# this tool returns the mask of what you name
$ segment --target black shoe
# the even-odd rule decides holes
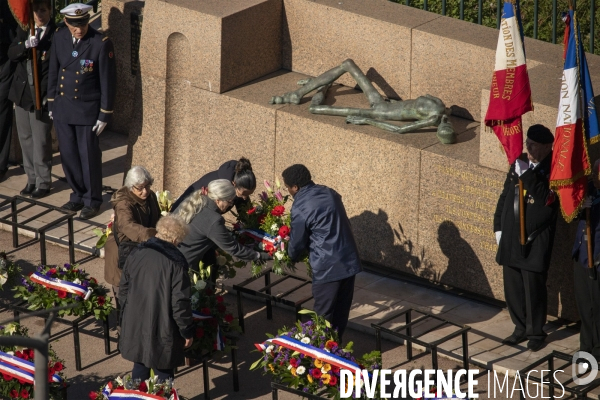
[[[508,345],[516,345],[523,342],[527,340],[527,336],[519,336],[515,334],[512,334],[504,339],[503,341],[502,339],[502,343]]]
[[[71,202],[70,201],[60,207],[62,208],[69,211],[78,211],[84,208],[84,204],[83,203],[79,203]]]
[[[79,218],[85,220],[91,219],[92,218],[99,214],[100,208],[101,207],[93,207],[85,206],[81,211]]]
[[[50,189],[44,189],[36,188],[31,194],[31,198],[35,199],[39,199],[44,197],[48,195],[50,191]]]
[[[27,184],[24,189],[20,191],[20,195],[25,196],[30,196],[35,190],[35,184]]]
[[[544,340],[538,339],[531,339],[527,344],[527,348],[533,352],[536,352],[543,348],[545,344]]]

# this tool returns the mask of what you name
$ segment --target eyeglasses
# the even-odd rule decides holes
[[[144,189],[149,192],[152,185],[151,183],[141,187],[133,186],[133,190],[134,189],[139,192],[142,192]]]

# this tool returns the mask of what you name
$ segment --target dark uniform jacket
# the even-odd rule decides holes
[[[221,165],[218,170],[210,172],[201,177],[200,179],[188,187],[185,191],[175,202],[172,206],[171,212],[174,212],[181,203],[194,192],[208,186],[211,181],[219,179],[226,179],[232,182],[235,176],[235,168],[237,164],[237,160],[231,160]],[[250,199],[245,200],[240,197],[236,197],[233,204],[226,210],[229,211],[234,205],[237,211],[239,206],[244,206],[250,204]]]
[[[207,199],[208,204],[190,221],[189,226],[190,230],[188,234],[178,247],[185,257],[190,267],[195,270],[199,270],[199,263],[207,252],[219,248],[233,256],[246,261],[256,260],[257,252],[240,244],[229,230],[225,226],[225,221],[220,213],[217,205],[213,200]]]
[[[588,186],[588,191],[587,193],[592,195],[592,206],[590,210],[591,217],[590,222],[592,247],[592,251],[594,255],[594,261],[600,256],[600,191],[594,187],[591,181]],[[576,236],[572,252],[572,257],[583,267],[588,268],[588,253],[586,235],[586,214],[585,209],[579,214],[579,219]]]
[[[122,358],[159,369],[171,369],[184,364],[184,349],[185,339],[193,337],[195,330],[195,325],[192,318],[191,297],[191,285],[187,263],[175,246],[157,238],[152,238],[141,244],[130,253],[124,267],[119,289],[119,296],[122,306],[122,315],[120,341],[119,340]]]
[[[518,190],[518,182],[519,178],[516,173],[514,163],[510,168],[505,181],[503,191],[500,196],[494,216],[494,231],[503,231],[496,258],[498,264],[522,269],[535,272],[544,272],[549,268],[550,260],[555,232],[555,228],[559,205],[558,197],[549,187],[549,176],[552,156],[552,152],[534,168],[526,171],[521,175],[525,192],[525,221],[527,237],[540,228],[540,233],[529,246],[529,251],[525,258],[522,254],[520,242],[520,229],[518,207],[515,213],[515,190]]]
[[[341,280],[357,274],[362,270],[357,247],[347,215],[340,195],[334,190],[325,186],[311,183],[299,189],[292,204],[291,215],[290,240],[288,246],[288,254],[293,261],[298,261],[308,251],[313,274],[313,284],[321,284]]]
[[[17,64],[8,98],[18,106],[28,111],[33,111],[35,104],[35,93],[30,85],[28,75],[28,64],[31,64],[32,50],[25,47],[25,41],[30,37],[30,32],[19,28],[15,39],[8,49],[8,57]],[[40,94],[43,106],[47,109],[47,98],[48,76],[51,46],[56,27],[53,21],[50,20],[43,35],[36,48],[37,54],[38,74],[40,86]],[[33,66],[31,65],[31,70],[33,74]]]
[[[108,122],[112,114],[116,87],[116,70],[113,46],[112,41],[89,26],[87,34],[74,46],[72,36],[68,28],[60,28],[55,32],[51,53],[48,80],[48,91],[49,111],[53,112],[54,120],[73,125],[81,125],[90,126],[95,125],[97,120]]]

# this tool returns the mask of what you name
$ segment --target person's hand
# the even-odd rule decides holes
[[[587,196],[584,200],[582,206],[582,208],[591,208],[592,204],[592,198],[591,196]]]
[[[185,343],[184,348],[188,348],[192,346],[194,338],[192,337],[193,338],[185,339]]]
[[[271,260],[274,258],[268,253],[260,251],[261,252],[257,252],[258,256],[255,260],[255,264],[261,265],[265,264],[266,261]]]
[[[523,160],[517,159],[515,165],[515,173],[519,176],[520,176],[526,171],[529,169],[529,164]]]
[[[34,36],[30,36],[25,42],[25,46],[26,48],[30,48],[37,47],[37,46],[39,43],[39,39]]]
[[[96,135],[99,136],[102,132],[106,126],[108,124],[105,122],[103,122],[99,120],[98,119],[95,125],[92,129],[92,131],[96,132]]]
[[[497,231],[495,232],[496,240],[497,244],[499,245],[502,233],[501,231]]]
[[[52,120],[53,119],[53,115],[52,111],[48,111],[50,112],[48,114],[50,119]]]

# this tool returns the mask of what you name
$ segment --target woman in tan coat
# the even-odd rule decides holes
[[[119,307],[118,297],[119,285],[122,271],[118,268],[118,247],[114,238],[114,234],[118,234],[119,242],[125,241],[144,242],[156,235],[156,225],[161,215],[156,195],[151,189],[153,178],[145,168],[140,166],[134,166],[128,172],[123,187],[113,194],[111,201],[114,210],[113,235],[109,236],[105,246],[105,266],[104,277],[107,282],[113,286],[113,291]]]

